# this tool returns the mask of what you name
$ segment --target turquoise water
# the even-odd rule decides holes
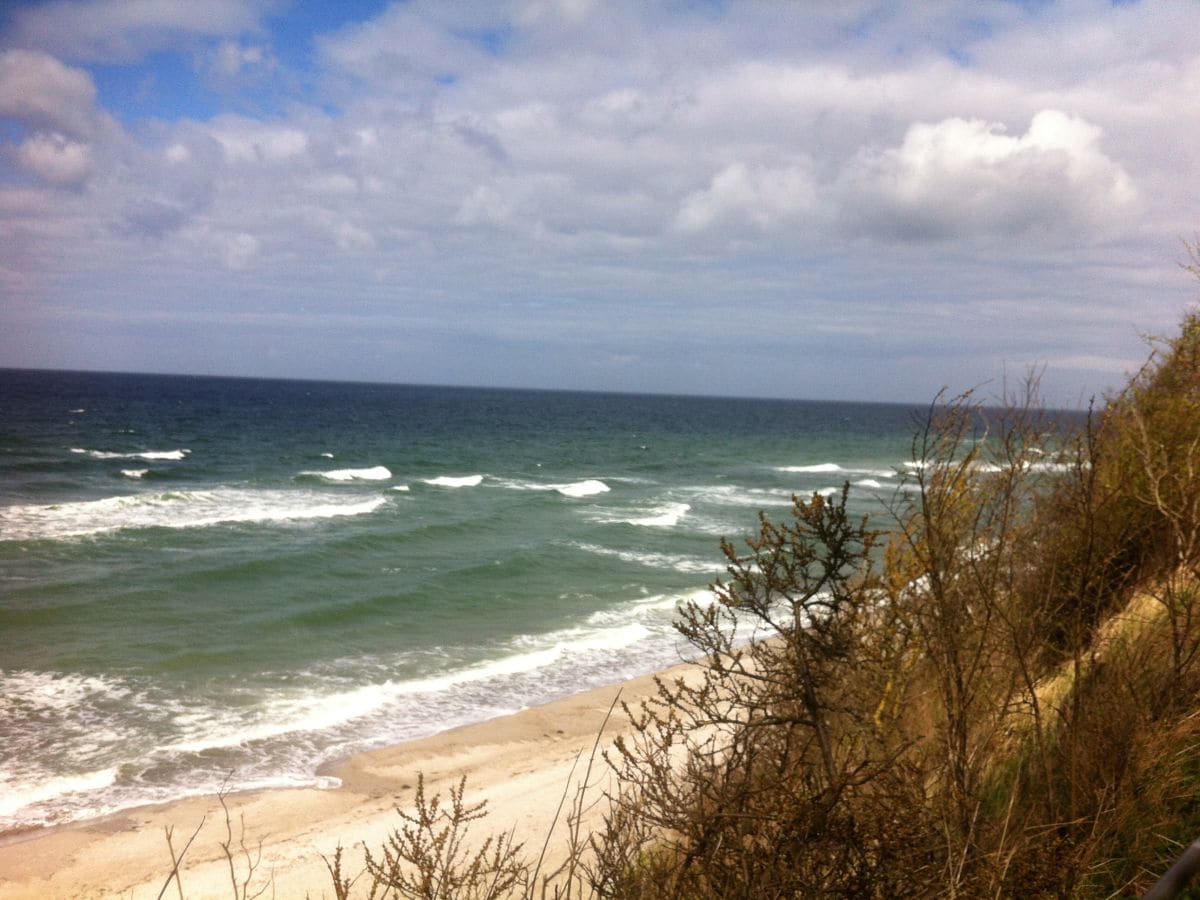
[[[61,822],[216,789],[323,783],[318,767],[351,752],[421,736],[662,668],[688,653],[671,626],[678,603],[704,598],[723,567],[718,540],[752,532],[758,510],[784,517],[793,493],[831,490],[849,480],[856,509],[878,514],[900,486],[918,410],[896,406],[0,370],[0,829]]]

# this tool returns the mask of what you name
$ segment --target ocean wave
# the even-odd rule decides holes
[[[632,618],[645,620],[648,614],[656,614],[673,613],[691,603],[704,607],[716,602],[716,594],[709,588],[697,588],[676,593],[656,594],[623,603],[612,609],[598,610],[590,615],[587,621],[592,626],[612,626],[627,622]]]
[[[757,509],[773,506],[791,506],[792,492],[784,490],[769,490],[758,488],[748,488],[732,485],[716,485],[714,486],[700,486],[687,489],[685,494],[697,502],[715,505]]]
[[[512,490],[527,491],[556,492],[566,497],[583,498],[609,492],[611,488],[605,482],[598,479],[588,479],[567,483],[546,483],[523,480],[502,479],[498,482],[501,486]]]
[[[673,527],[679,524],[680,519],[692,509],[688,503],[668,503],[658,508],[650,515],[642,517],[637,517],[625,520],[630,524],[643,527]]]
[[[410,651],[392,660],[349,660],[343,676],[323,669],[258,687],[233,704],[215,697],[168,698],[143,694],[135,685],[98,678],[25,672],[0,677],[4,703],[20,703],[25,720],[69,719],[78,738],[55,753],[24,752],[0,766],[0,825],[51,824],[225,788],[245,789],[291,785],[331,786],[331,781],[312,774],[319,761],[383,741],[393,743],[510,712],[569,693],[652,671],[679,659],[671,623],[674,611],[690,599],[712,602],[707,590],[635,597],[576,624],[541,634],[516,635],[481,659],[464,658],[473,648],[461,647],[422,655],[428,661],[461,660],[443,671],[387,677],[388,672],[412,671],[415,659]],[[95,722],[87,714],[122,693],[135,695],[126,706],[147,711],[151,718],[122,716],[120,722],[107,722],[107,711]],[[74,772],[47,763],[66,760]],[[235,784],[226,783],[230,769],[236,769]]]
[[[459,477],[453,476],[440,476],[429,479],[423,479],[424,483],[434,486],[440,487],[453,488],[474,487],[480,485],[485,477],[481,473],[476,475],[464,476]]]
[[[7,540],[53,539],[94,535],[128,529],[159,528],[195,528],[223,524],[281,522],[361,515],[375,510],[388,501],[382,496],[351,502],[330,502],[327,495],[307,491],[261,490],[220,488],[211,490],[140,494],[58,504],[0,507],[0,531]]]
[[[776,467],[775,471],[794,474],[828,474],[839,473],[847,475],[859,475],[877,478],[890,478],[895,476],[895,471],[890,469],[868,468],[841,465],[836,463],[822,463],[818,464]]]
[[[7,818],[26,808],[52,800],[57,800],[76,795],[102,790],[115,784],[119,771],[113,767],[95,771],[27,781],[18,777],[5,777],[4,773],[0,772],[0,819]]]
[[[341,469],[322,471],[309,471],[301,472],[300,475],[318,477],[327,481],[339,483],[358,481],[384,481],[392,478],[392,472],[384,466],[379,466],[351,469]]]
[[[835,463],[821,463],[801,466],[789,466],[777,467],[777,471],[793,473],[826,473],[843,471],[842,467]]]
[[[591,479],[564,485],[557,485],[552,488],[564,496],[578,498],[592,496],[610,491],[609,486],[600,480]]]
[[[690,504],[681,502],[668,502],[646,509],[606,509],[595,512],[593,516],[597,521],[613,524],[627,524],[642,527],[675,527],[692,508]]]
[[[122,476],[133,479],[140,479],[146,476],[150,469],[122,469],[121,474]]]
[[[668,569],[686,574],[698,574],[715,575],[723,569],[722,563],[717,559],[711,560],[672,554],[624,550],[585,543],[573,544],[577,549],[594,554],[619,559],[624,562],[641,565],[655,569]]]
[[[72,710],[82,703],[89,703],[99,698],[118,699],[129,695],[130,689],[124,684],[98,676],[67,673],[16,670],[0,672],[0,709],[9,712],[19,710],[30,711],[39,715]]]
[[[516,647],[513,652],[445,672],[416,678],[389,680],[326,693],[312,692],[270,697],[259,705],[254,722],[247,723],[244,713],[232,718],[217,710],[180,714],[175,721],[182,738],[163,746],[162,751],[197,753],[238,746],[299,733],[328,731],[358,719],[377,714],[394,704],[414,698],[440,694],[449,696],[464,688],[485,685],[557,667],[566,660],[575,661],[587,654],[619,651],[652,635],[646,625],[625,620],[620,626],[569,629],[538,637],[526,636],[527,647]]]
[[[139,459],[149,461],[177,461],[182,460],[192,452],[190,449],[181,449],[165,451],[148,451],[124,453],[93,450],[82,448],[71,448],[70,453],[89,456],[89,458],[109,460],[116,459]]]

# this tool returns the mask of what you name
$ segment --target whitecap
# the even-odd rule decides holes
[[[713,575],[719,572],[722,568],[720,561],[671,554],[642,551],[623,550],[586,543],[573,544],[579,550],[597,555],[620,559],[623,562],[640,565],[655,569],[670,569],[681,573]]]
[[[680,519],[691,509],[690,505],[685,503],[669,503],[655,509],[651,515],[630,518],[623,520],[629,524],[644,527],[673,527],[679,524]]]
[[[770,506],[791,505],[791,493],[784,491],[772,491],[756,488],[747,488],[731,485],[717,485],[715,486],[700,486],[687,489],[687,495],[702,503],[718,505],[759,509]]]
[[[360,515],[374,511],[388,501],[382,496],[351,502],[330,502],[327,494],[303,491],[219,488],[212,490],[110,497],[105,499],[44,505],[11,506],[0,509],[0,534],[10,540],[51,539],[92,535],[125,529],[206,527],[219,524],[283,522]]]
[[[793,473],[827,473],[844,471],[841,466],[835,463],[822,463],[802,466],[790,466],[778,467],[778,471]]]
[[[841,473],[847,475],[857,475],[875,478],[892,478],[896,474],[894,470],[875,467],[851,466],[844,466],[834,463],[823,463],[813,465],[776,467],[776,471],[794,474],[822,474]]]
[[[391,471],[383,465],[373,467],[353,469],[341,469],[318,472],[302,472],[301,475],[315,475],[332,482],[371,481],[381,481],[390,479],[392,475]]]
[[[125,477],[133,479],[141,479],[150,471],[147,469],[122,469],[121,474]]]
[[[600,480],[591,479],[564,485],[557,485],[553,488],[565,496],[579,498],[610,492],[609,486]]]
[[[180,449],[165,451],[149,451],[125,453],[94,450],[82,448],[70,448],[70,452],[82,455],[86,455],[91,458],[108,460],[115,459],[140,459],[150,461],[177,461],[182,460],[193,451],[189,449]]]
[[[441,476],[430,479],[424,479],[424,483],[434,486],[452,488],[472,487],[477,486],[482,483],[484,475],[471,475],[461,477],[445,476]]]

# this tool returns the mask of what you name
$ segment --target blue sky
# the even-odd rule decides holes
[[[52,0],[5,5],[0,17],[0,365],[539,387],[926,402],[942,387],[997,393],[1038,366],[1049,402],[1075,406],[1119,383],[1146,356],[1145,334],[1170,334],[1200,287],[1179,265],[1200,228],[1200,5],[1191,0],[1129,2],[731,3],[561,1],[300,3],[283,0]]]

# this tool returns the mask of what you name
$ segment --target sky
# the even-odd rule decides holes
[[[0,6],[0,366],[926,403],[944,388],[998,396],[1036,371],[1048,404],[1078,407],[1120,385],[1148,354],[1147,335],[1171,335],[1200,293],[1200,281],[1183,269],[1200,228],[1200,6],[1193,0],[971,2],[507,0],[303,2],[299,0],[12,0]]]

